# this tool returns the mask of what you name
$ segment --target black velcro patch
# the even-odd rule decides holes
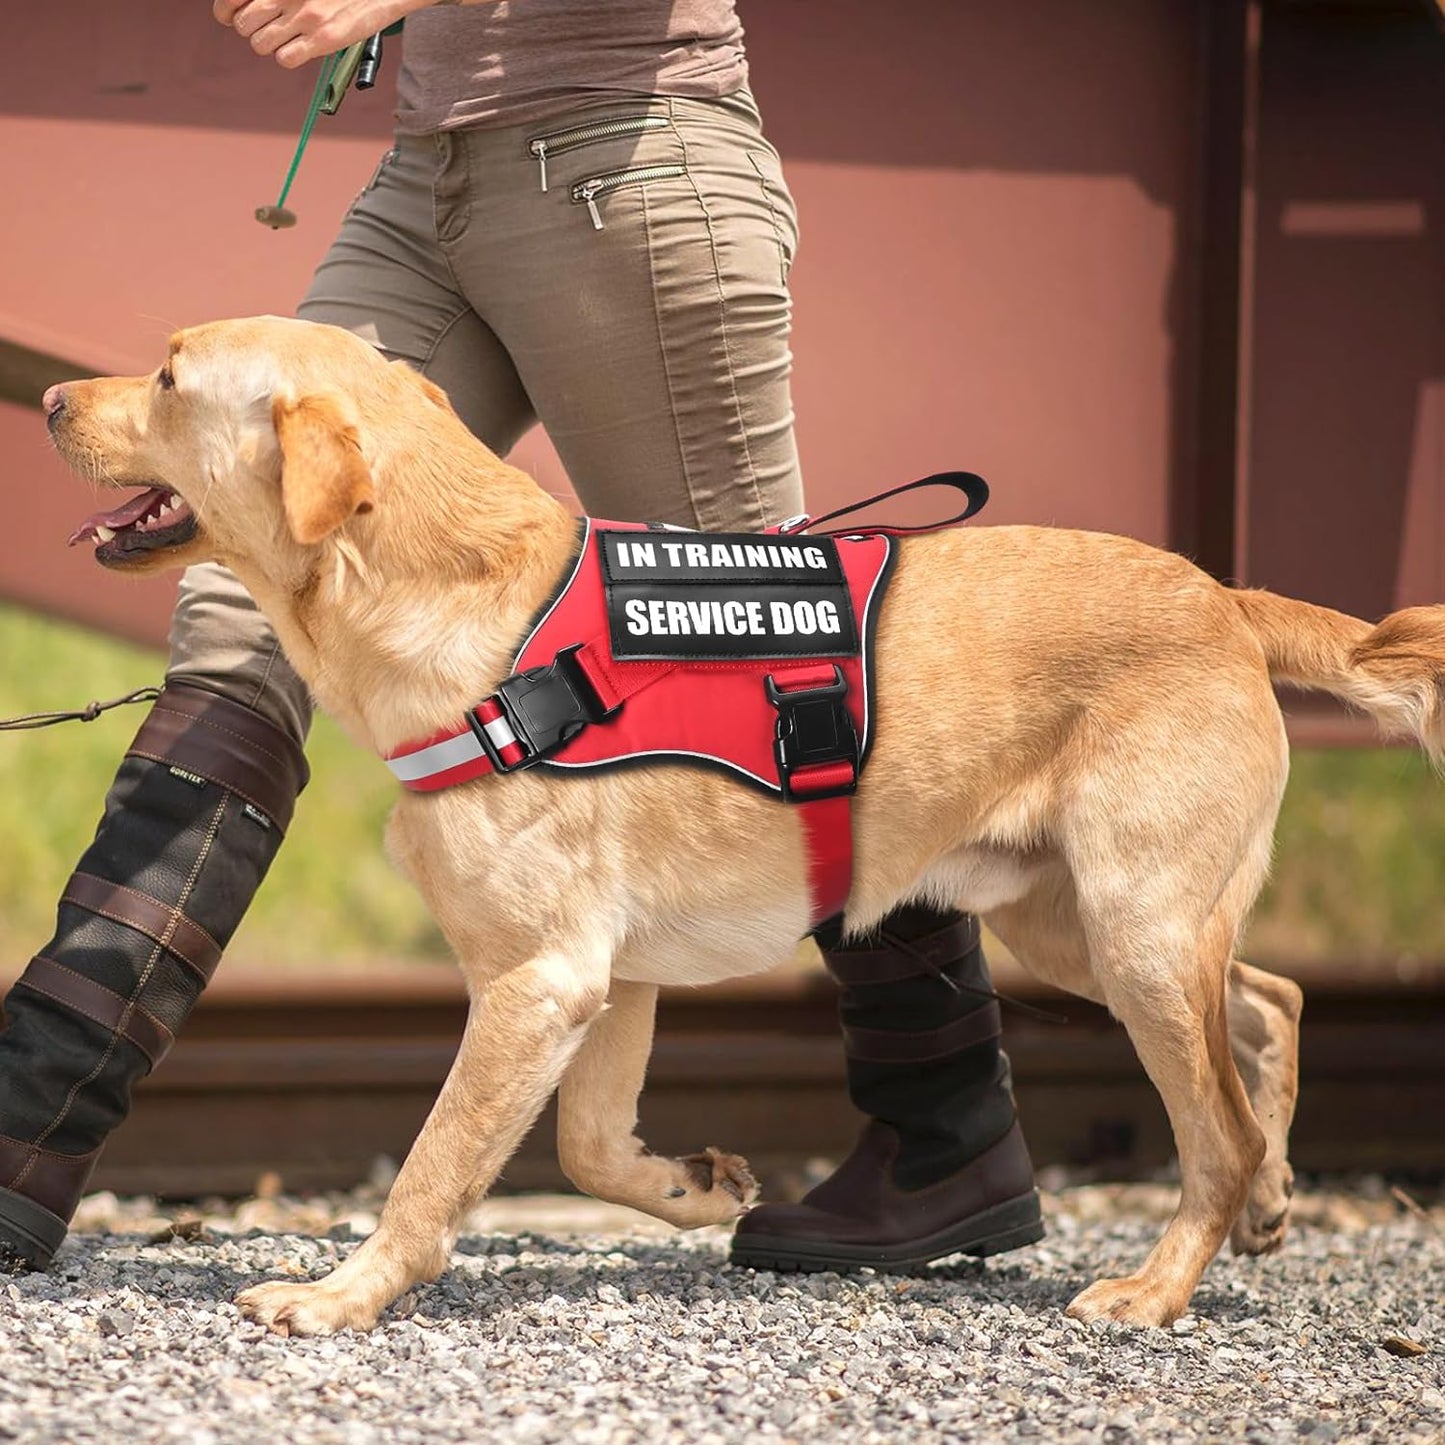
[[[598,531],[613,655],[622,660],[689,658],[753,659],[852,656],[858,652],[857,629],[836,542],[828,538],[782,538],[745,534],[615,531]]]

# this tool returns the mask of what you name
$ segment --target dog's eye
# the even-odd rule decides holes
[[[169,360],[158,372],[157,381],[161,389],[170,390],[174,388],[175,381]]]

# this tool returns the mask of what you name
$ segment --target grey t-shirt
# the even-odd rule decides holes
[[[404,59],[398,82],[397,129],[412,134],[475,126],[503,126],[540,120],[610,94],[655,95],[713,98],[739,91],[748,80],[741,26],[732,0],[486,0],[471,6],[431,6],[407,17],[404,33]]]

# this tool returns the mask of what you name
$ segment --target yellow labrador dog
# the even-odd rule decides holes
[[[883,723],[855,801],[856,860],[846,927],[862,932],[910,898],[978,913],[1037,977],[1108,1006],[1126,1027],[1169,1112],[1183,1171],[1179,1211],[1136,1274],[1095,1281],[1068,1306],[1072,1315],[1161,1326],[1184,1312],[1203,1269],[1231,1233],[1236,1250],[1269,1252],[1283,1240],[1292,1182],[1285,1151],[1295,1095],[1299,989],[1233,959],[1236,937],[1266,873],[1288,758],[1272,677],[1331,691],[1442,753],[1445,607],[1402,610],[1376,625],[1279,596],[1224,588],[1182,558],[1118,536],[1016,526],[950,531],[904,540],[879,624],[876,686]],[[400,798],[389,827],[390,851],[426,897],[464,969],[473,1005],[455,1065],[395,1185],[376,1231],[324,1281],[263,1283],[240,1296],[242,1311],[285,1335],[370,1327],[396,1296],[445,1269],[459,1224],[560,1084],[560,1160],[580,1188],[686,1227],[733,1221],[754,1193],[743,1161],[714,1151],[682,1161],[651,1156],[634,1132],[658,985],[714,981],[785,960],[810,924],[806,855],[798,813],[717,774],[670,765],[575,778],[533,771]],[[506,678],[530,620],[560,579],[574,546],[574,521],[555,500],[473,438],[434,385],[340,329],[263,317],[181,331],[156,374],[68,383],[46,398],[56,445],[75,468],[111,487],[158,486],[174,496],[163,519],[128,503],[99,537],[98,560],[134,571],[219,558],[244,580],[319,702],[378,754],[449,725]]]

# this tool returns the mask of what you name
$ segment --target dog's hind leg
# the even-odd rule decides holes
[[[465,1212],[492,1181],[541,1110],[606,999],[611,950],[599,946],[547,953],[495,975],[476,988],[459,1052],[439,1096],[394,1185],[377,1228],[331,1275],[316,1283],[266,1283],[244,1291],[237,1300],[243,1314],[284,1335],[318,1335],[344,1328],[369,1329],[382,1309],[414,1284],[435,1278],[445,1268]]]
[[[1060,861],[1040,869],[1026,897],[987,911],[981,918],[1026,970],[1041,981],[1097,1003],[1104,1002],[1100,987],[1093,975],[1085,934],[1080,920],[1072,876]]]
[[[1277,1250],[1285,1238],[1294,1177],[1288,1161],[1288,1137],[1297,1098],[1299,1022],[1304,998],[1298,984],[1234,960],[1230,965],[1228,1003],[1229,1032],[1233,1055],[1266,1143],[1266,1152],[1250,1186],[1248,1201],[1232,1227],[1231,1244],[1236,1253],[1261,1254]]]
[[[653,1155],[636,1134],[637,1106],[652,1043],[657,986],[614,979],[606,1011],[596,1020],[562,1081],[559,1092],[558,1149],[562,1169],[576,1186],[600,1199],[630,1206],[683,1228],[732,1223],[757,1198],[758,1188],[745,1160],[712,1148],[677,1160]]]
[[[1081,1319],[1109,1318],[1134,1324],[1165,1325],[1184,1313],[1204,1268],[1218,1251],[1240,1211],[1266,1148],[1231,1053],[1224,984],[1239,914],[1221,903],[1196,939],[1180,920],[1173,929],[1138,917],[1119,917],[1107,928],[1085,910],[1093,966],[1110,1008],[1124,1025],[1168,1112],[1179,1156],[1182,1182],[1180,1203],[1175,1216],[1139,1271],[1130,1277],[1097,1281],[1072,1300],[1067,1313]]]

